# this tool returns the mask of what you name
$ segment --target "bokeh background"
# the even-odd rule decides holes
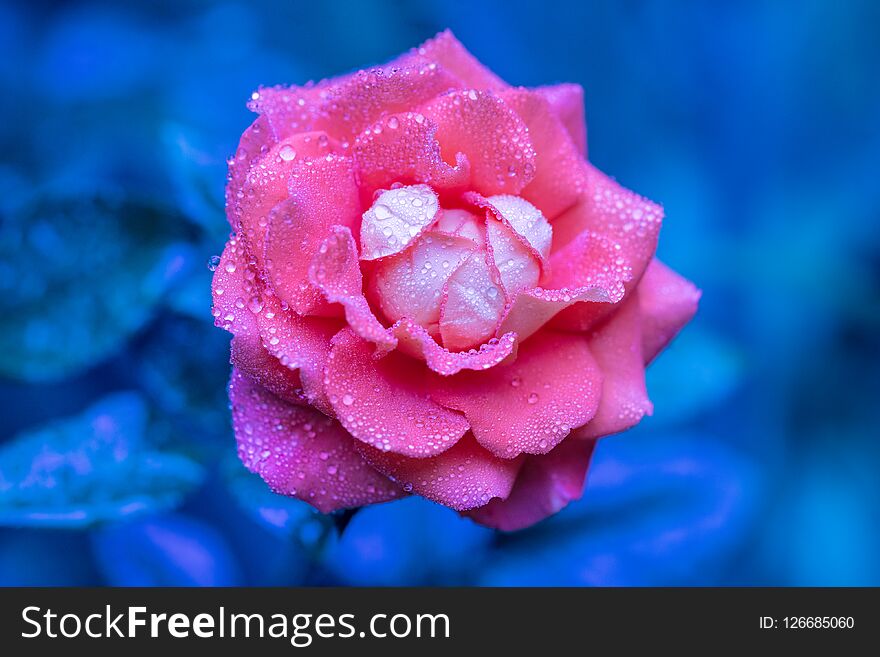
[[[53,2],[21,0],[0,7],[0,584],[227,585],[239,584],[710,585],[880,585],[880,453],[877,423],[880,376],[880,6],[875,2],[565,2],[524,0],[384,2]],[[228,231],[222,208],[225,162],[251,119],[244,102],[258,84],[299,83],[383,62],[449,26],[474,54],[509,82],[528,85],[574,80],[586,88],[590,157],[599,167],[667,208],[659,255],[705,290],[699,315],[649,371],[649,389],[657,411],[634,431],[600,442],[584,500],[529,530],[505,536],[474,525],[441,507],[414,498],[359,511],[343,531],[304,504],[274,495],[236,462],[225,394],[229,335],[211,325],[208,259],[221,251]]]

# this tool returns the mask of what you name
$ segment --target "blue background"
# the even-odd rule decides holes
[[[880,585],[880,451],[876,422],[880,384],[880,84],[880,4],[873,2],[524,2],[243,2],[57,3],[28,0],[0,5],[0,471],[0,584],[683,584]],[[667,208],[659,255],[705,290],[699,315],[648,373],[656,414],[630,433],[600,442],[585,499],[534,528],[512,535],[498,535],[418,498],[362,510],[339,538],[333,523],[303,504],[275,496],[236,463],[227,409],[228,335],[211,325],[207,259],[221,251],[227,231],[221,204],[226,161],[251,118],[243,103],[258,84],[303,82],[385,61],[449,26],[477,57],[511,83],[530,85],[573,80],[586,88],[590,157],[599,167]]]

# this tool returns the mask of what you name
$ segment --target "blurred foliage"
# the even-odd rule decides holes
[[[178,505],[183,495],[199,483],[203,468],[182,455],[152,450],[145,437],[148,425],[147,410],[142,399],[133,393],[120,393],[105,398],[79,416],[54,422],[14,438],[0,448],[0,524],[16,526],[85,527],[129,516],[155,512]]]
[[[471,584],[880,584],[880,455],[874,410],[880,391],[880,187],[880,87],[876,83],[880,6],[870,0],[671,5],[665,2],[400,1],[127,3],[35,1],[0,4],[0,149],[0,400],[0,584],[118,584],[122,585]],[[226,162],[251,119],[243,102],[260,83],[305,82],[389,59],[448,26],[480,59],[512,83],[531,85],[573,80],[586,88],[590,157],[600,167],[666,207],[659,256],[704,288],[699,316],[649,370],[648,386],[656,411],[634,431],[599,443],[585,498],[533,528],[507,536],[491,531],[414,497],[341,516],[321,516],[304,503],[275,495],[236,461],[227,407],[228,335],[212,326],[207,260],[221,250],[229,229],[222,210]]]

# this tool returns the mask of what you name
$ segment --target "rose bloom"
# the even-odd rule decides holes
[[[504,530],[524,528],[556,512],[581,495],[596,439],[630,428],[653,410],[645,387],[645,367],[695,313],[699,291],[654,258],[663,209],[615,183],[587,161],[582,87],[566,84],[528,89],[508,85],[481,64],[447,31],[387,65],[306,86],[261,88],[249,105],[258,114],[230,161],[226,208],[233,231],[212,280],[215,323],[232,333],[230,400],[240,459],[276,492],[303,500],[326,512],[419,495],[456,510],[482,524]]]

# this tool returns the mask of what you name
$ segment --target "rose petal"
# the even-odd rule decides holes
[[[241,230],[241,202],[244,198],[243,189],[246,177],[255,161],[260,158],[275,141],[268,120],[260,115],[244,132],[234,155],[229,161],[229,170],[228,181],[225,193],[226,198],[227,218],[232,229],[237,232]]]
[[[585,231],[573,242],[551,256],[550,263],[551,277],[546,286],[523,292],[516,296],[507,311],[499,329],[500,332],[515,331],[523,341],[553,318],[553,325],[568,328],[573,323],[576,330],[586,330],[605,313],[610,312],[625,294],[625,284],[631,277],[630,269],[619,254],[615,243],[603,236]],[[574,322],[561,322],[555,316],[571,306],[584,306]]]
[[[458,152],[464,154],[470,164],[472,189],[486,196],[505,193],[516,194],[532,179],[535,167],[535,153],[526,126],[516,113],[492,92],[456,90],[443,95],[423,106],[422,112],[438,125],[436,137],[441,146],[442,157],[447,162],[456,161]]]
[[[499,90],[506,88],[507,84],[470,54],[465,48],[455,37],[450,30],[445,30],[426,42],[417,49],[417,53],[430,61],[435,62],[456,76],[460,82],[457,86],[466,86],[476,89]]]
[[[434,230],[466,238],[472,241],[478,246],[483,246],[485,242],[485,217],[481,218],[466,209],[456,208],[442,209]]]
[[[529,131],[529,135],[536,153],[534,176],[521,193],[522,198],[536,205],[552,224],[557,216],[574,205],[582,193],[589,189],[589,179],[585,171],[583,151],[579,150],[560,121],[556,118],[550,105],[539,93],[525,89],[511,89],[500,94],[506,104],[515,110]]]
[[[533,90],[542,96],[549,104],[554,114],[566,129],[580,154],[585,157],[587,153],[587,130],[585,118],[584,91],[580,84],[563,83],[559,84],[539,87]]]
[[[249,470],[260,475],[275,492],[297,498],[313,505],[325,514],[338,509],[382,502],[404,496],[399,488],[368,465],[354,448],[354,441],[337,422],[310,408],[286,403],[234,369],[230,386],[233,421],[240,459]]]
[[[431,380],[430,393],[432,398],[444,406],[464,412],[478,443],[500,457],[511,458],[523,453],[544,454],[551,450],[565,438],[573,428],[580,427],[592,419],[598,406],[603,376],[591,353],[585,337],[548,331],[537,334],[519,348],[518,356],[514,362],[483,372],[462,372],[452,377]]]
[[[262,303],[261,291],[256,281],[256,270],[249,262],[250,258],[244,245],[238,237],[234,235],[227,243],[213,276],[212,287],[213,304],[212,309],[215,325],[236,335],[258,335],[257,320],[253,311],[257,303]]]
[[[516,196],[506,195],[496,195],[486,199],[503,223],[530,246],[542,261],[549,257],[552,240],[552,228],[541,212],[533,205],[524,199]]]
[[[534,257],[532,252],[515,234],[509,227],[493,219],[489,219],[486,224],[487,243],[492,258],[500,276],[502,285],[508,298],[513,298],[521,291],[532,288],[538,283],[541,275],[541,266],[539,260]]]
[[[505,361],[516,352],[517,338],[516,333],[507,333],[497,339],[493,339],[474,350],[458,352],[451,352],[438,344],[427,330],[404,317],[391,328],[398,341],[398,349],[411,356],[423,359],[431,370],[444,376],[451,376],[463,370],[472,370],[481,371],[489,369]]]
[[[373,357],[369,342],[359,338],[349,329],[344,329],[333,338],[331,351],[325,371],[325,386],[331,403],[341,423],[355,438],[378,449],[416,457],[434,456],[452,447],[468,431],[468,425],[463,415],[442,407],[427,397],[427,384],[428,372],[421,363],[394,352],[378,360]]]
[[[409,248],[402,253],[377,263],[370,282],[371,293],[387,319],[394,322],[406,317],[426,328],[433,336],[439,336],[440,309],[445,285],[449,278],[475,248],[475,243],[465,238],[431,231],[422,236]]]
[[[523,459],[499,459],[478,445],[472,435],[466,435],[452,447],[438,456],[427,458],[413,458],[384,452],[365,445],[360,448],[364,457],[375,469],[384,474],[400,485],[403,489],[457,510],[463,511],[484,505],[494,498],[506,498],[510,493]]]
[[[329,416],[334,414],[325,392],[323,384],[323,373],[330,347],[330,339],[342,326],[341,321],[329,318],[304,317],[284,308],[281,302],[275,296],[266,294],[263,298],[263,309],[256,315],[261,339],[265,348],[283,367],[298,371],[304,394],[311,404]]]
[[[314,313],[322,300],[319,290],[310,283],[308,276],[309,265],[332,225],[355,227],[360,220],[361,213],[358,190],[349,157],[332,156],[306,161],[290,169],[289,198],[274,208],[268,218],[269,234],[265,246],[265,267],[267,277],[278,294],[299,314]]]
[[[603,235],[620,245],[619,252],[633,270],[632,286],[636,284],[653,256],[656,249],[658,235],[663,216],[662,207],[624,188],[589,163],[584,163],[588,178],[587,191],[582,194],[576,204],[552,222],[554,233],[554,252],[573,240],[585,230]]]
[[[688,323],[696,312],[701,293],[693,284],[654,258],[648,266],[638,288],[638,296],[641,315],[643,356],[647,364],[671,341],[684,325]]]
[[[505,305],[505,296],[500,281],[493,280],[493,274],[486,262],[486,254],[475,251],[463,262],[448,280],[441,308],[440,321],[440,332],[444,347],[454,351],[472,348],[486,341],[494,335],[502,316]]]
[[[356,244],[349,228],[342,226],[333,226],[330,230],[330,236],[323,241],[312,261],[309,271],[309,279],[325,296],[329,302],[341,304],[344,309],[347,323],[362,337],[373,342],[384,351],[392,349],[396,346],[396,340],[376,318],[363,294],[362,277]]]
[[[510,494],[505,500],[493,500],[483,507],[470,511],[466,514],[478,523],[504,531],[514,531],[528,527],[560,511],[572,501],[581,498],[589,465],[596,441],[569,438],[548,454],[527,457]]]
[[[605,324],[598,329],[589,340],[589,347],[604,375],[601,398],[595,417],[577,433],[583,438],[595,438],[619,432],[632,427],[646,415],[650,415],[654,409],[646,392],[638,293],[634,291]]]
[[[274,134],[279,140],[297,132],[312,130],[324,130],[341,141],[349,141],[385,115],[402,112],[422,104],[458,85],[455,75],[417,54],[388,65],[327,80],[312,87],[285,87],[261,88],[250,105],[251,109],[265,116]]]
[[[422,184],[396,188],[382,192],[368,210],[363,213],[360,234],[361,260],[374,260],[399,253],[419,237],[435,220],[439,207],[438,197],[430,187]]]
[[[267,351],[259,337],[250,335],[233,336],[231,344],[231,363],[236,370],[245,374],[258,384],[285,402],[301,405],[308,405],[309,401],[305,394],[300,377],[298,372],[282,365],[279,360]]]
[[[377,189],[387,188],[396,183],[407,184],[426,183],[439,192],[461,191],[467,187],[470,179],[470,166],[464,154],[456,154],[453,165],[443,160],[439,143],[436,137],[437,125],[419,112],[390,115],[382,122],[368,128],[354,140],[353,155],[364,194],[368,199]]]

